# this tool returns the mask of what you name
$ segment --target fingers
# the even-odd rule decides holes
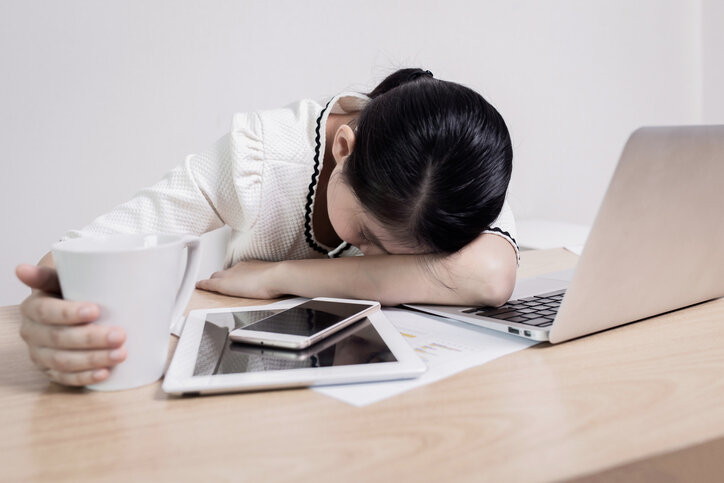
[[[47,324],[71,325],[90,322],[98,318],[100,314],[99,309],[97,305],[85,302],[73,302],[49,296],[42,292],[30,296],[23,301],[21,305],[21,312],[26,318]]]
[[[109,368],[125,360],[128,352],[122,345],[125,341],[125,332],[119,328],[99,326],[90,323],[100,316],[100,308],[93,303],[68,301],[57,297],[60,293],[57,272],[52,268],[21,264],[16,269],[16,274],[21,281],[33,289],[33,293],[22,302],[21,311],[23,318],[19,333],[28,345],[31,358],[36,365],[47,373],[50,379],[61,384],[73,386],[82,386],[99,382],[107,379],[110,373]]]
[[[213,278],[211,279],[202,280],[197,282],[196,287],[197,288],[209,291],[221,292],[224,283],[221,278]]]
[[[16,267],[16,275],[23,283],[31,288],[53,293],[60,293],[60,287],[56,270],[49,267],[42,267],[26,264],[21,264]]]
[[[208,279],[197,282],[196,287],[200,289],[219,293],[224,295],[233,296],[242,296],[245,294],[240,289],[240,284],[229,278],[215,278],[213,279]]]
[[[224,282],[221,280],[228,275],[227,271],[223,270],[212,273],[209,279],[201,280],[196,283],[196,288],[209,291],[222,292],[222,289]]]
[[[29,345],[62,349],[104,349],[120,347],[126,339],[125,332],[120,328],[100,326],[91,324],[76,326],[52,326],[26,319],[22,324],[20,330],[20,335]]]
[[[61,350],[43,347],[30,347],[30,355],[35,364],[42,369],[49,369],[61,373],[71,373],[83,371],[91,371],[99,369],[106,369],[117,364],[125,360],[127,353],[125,347],[112,350],[105,350],[83,351]]]
[[[108,378],[109,374],[108,369],[98,369],[96,370],[92,370],[69,373],[60,372],[55,370],[48,370],[47,373],[50,379],[61,384],[69,386],[83,386],[100,382]]]

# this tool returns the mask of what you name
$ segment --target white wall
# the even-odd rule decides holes
[[[461,82],[482,92],[502,113],[510,126],[515,146],[515,171],[510,194],[517,217],[541,217],[590,224],[628,133],[641,124],[695,123],[721,114],[702,108],[702,98],[718,90],[722,77],[721,65],[710,75],[701,65],[720,53],[722,8],[713,0],[695,1],[626,0],[481,2],[475,1],[266,2],[90,1],[3,1],[0,6],[0,145],[3,151],[0,201],[4,238],[0,259],[0,305],[20,302],[27,292],[12,275],[16,262],[36,262],[67,228],[80,227],[159,178],[189,153],[200,151],[228,129],[232,112],[280,106],[303,97],[321,98],[345,89],[369,90],[388,73],[401,66],[424,66],[440,78]],[[702,10],[718,15],[719,23],[709,15],[702,24]]]
[[[702,122],[709,124],[724,124],[724,3],[720,0],[702,0],[702,53],[703,71],[702,80],[703,84],[702,107]]]

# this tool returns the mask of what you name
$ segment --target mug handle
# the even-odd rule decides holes
[[[187,251],[187,261],[185,271],[176,298],[172,312],[171,325],[175,326],[182,315],[191,297],[192,293],[195,288],[195,281],[200,263],[200,238],[195,236],[186,238],[181,242],[185,244]]]

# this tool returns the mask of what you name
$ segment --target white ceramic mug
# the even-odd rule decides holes
[[[135,235],[113,235],[104,237],[72,239],[53,244],[52,251],[64,300],[95,302],[100,308],[100,316],[94,323],[102,325],[123,327],[127,336],[125,344],[127,351],[127,359],[111,369],[108,379],[86,387],[97,390],[117,390],[134,388],[155,382],[163,375],[167,354],[171,324],[181,316],[192,294],[199,265],[199,238],[194,236],[163,234],[139,234]],[[180,270],[184,263],[184,251],[187,247],[187,253],[184,274],[179,287]]]

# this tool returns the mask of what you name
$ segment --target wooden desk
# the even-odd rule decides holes
[[[540,344],[420,389],[359,409],[305,389],[189,398],[168,398],[157,384],[125,392],[99,393],[68,389],[49,383],[34,370],[18,335],[18,306],[0,308],[0,429],[0,479],[70,480],[201,479],[248,480],[380,481],[437,480],[539,481],[572,478],[626,467],[638,460],[655,462],[661,455],[724,437],[724,298],[557,346]],[[522,253],[521,277],[572,267],[578,258],[563,249]],[[192,308],[258,303],[198,292],[190,304]]]

